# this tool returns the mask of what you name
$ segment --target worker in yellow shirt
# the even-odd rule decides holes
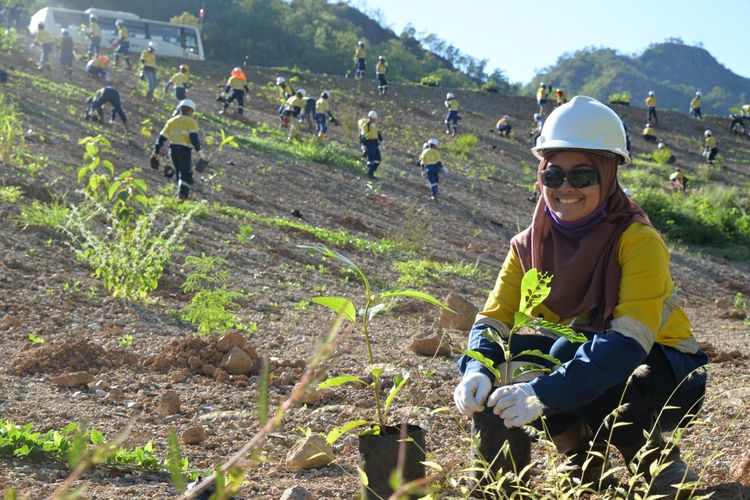
[[[642,132],[643,139],[647,142],[655,143],[657,141],[656,132],[654,128],[652,127],[650,123],[647,123],[645,127]]]
[[[54,36],[47,31],[43,22],[37,24],[37,31],[35,35],[33,43],[41,48],[40,59],[39,58],[38,68],[47,71],[51,70],[49,58],[56,42]]]
[[[385,57],[381,55],[378,59],[375,69],[376,75],[378,82],[378,90],[380,95],[386,95],[388,87],[386,76],[388,69],[386,62]]]
[[[107,73],[106,68],[108,67],[109,61],[106,56],[100,54],[100,55],[93,57],[86,63],[85,67],[85,71],[93,77],[98,80],[107,81]]]
[[[706,163],[710,165],[714,165],[714,161],[718,153],[718,150],[716,138],[713,135],[711,130],[706,130],[704,133],[704,138],[705,136],[703,155],[706,160]]]
[[[301,112],[306,103],[304,98],[306,94],[306,90],[301,88],[297,89],[296,93],[287,99],[281,116],[282,118],[282,127],[290,129],[287,140],[291,140],[293,134],[294,128],[291,118],[298,118]]]
[[[675,167],[674,172],[670,175],[669,179],[674,189],[679,190],[685,193],[687,184],[687,179],[680,167]]]
[[[179,67],[179,71],[170,78],[164,88],[164,92],[167,93],[171,85],[174,85],[174,92],[176,100],[181,101],[186,99],[186,91],[189,87],[189,79],[190,69],[187,64],[181,64]]]
[[[94,13],[89,16],[89,21],[88,28],[85,32],[90,41],[89,53],[89,57],[96,56],[100,54],[100,48],[102,36],[101,28],[97,21],[97,17]]]
[[[657,150],[651,155],[658,163],[663,164],[673,164],[676,162],[676,158],[674,154],[671,149],[662,142],[657,144]]]
[[[336,123],[336,120],[330,110],[330,92],[324,89],[321,93],[320,98],[316,101],[315,112],[315,119],[317,126],[318,137],[319,141],[323,141],[327,132],[327,121],[330,119],[332,123]]]
[[[286,81],[284,77],[280,76],[276,78],[276,82],[278,93],[278,99],[279,105],[277,111],[280,116],[282,115],[285,105],[287,100],[295,94],[295,89],[288,83]]]
[[[537,103],[539,110],[538,112],[543,115],[544,113],[544,107],[547,102],[547,98],[549,92],[545,83],[541,81],[540,86],[537,90],[536,97]]]
[[[141,52],[140,59],[142,66],[141,74],[142,78],[146,80],[147,86],[147,98],[152,99],[157,84],[156,69],[156,61],[155,46],[153,42],[149,41],[147,48]]]
[[[695,95],[690,102],[690,115],[695,118],[702,119],[701,108],[701,92],[699,91],[695,93]]]
[[[119,59],[122,55],[126,63],[128,71],[131,69],[131,63],[129,51],[130,46],[129,37],[129,33],[122,19],[117,19],[115,23],[117,31],[117,39],[115,42],[115,55],[114,53],[115,66],[119,66]]]
[[[444,104],[448,111],[447,112],[444,122],[446,126],[446,130],[445,133],[455,137],[457,133],[458,120],[460,120],[459,113],[459,104],[454,94],[450,92],[446,94],[446,99]]]
[[[365,45],[364,41],[359,41],[356,49],[354,54],[355,66],[355,70],[354,79],[361,79],[363,76],[366,68],[365,55]]]
[[[648,111],[647,121],[656,125],[658,124],[658,118],[656,114],[656,106],[657,102],[654,91],[649,91],[648,96],[645,101]]]
[[[499,135],[509,137],[512,129],[512,125],[509,115],[504,115],[497,121],[495,129]]]
[[[436,138],[430,138],[425,144],[419,159],[420,165],[422,169],[422,176],[426,175],[428,180],[431,193],[430,199],[435,202],[438,196],[439,174],[443,167],[440,154],[438,150],[439,143]]]
[[[229,104],[236,100],[238,109],[238,113],[241,117],[244,112],[245,95],[249,95],[249,89],[247,85],[247,77],[244,71],[239,67],[234,67],[224,89],[225,93],[229,96],[224,101],[223,108],[220,114],[224,114],[228,108]]]
[[[730,132],[736,135],[746,135],[746,129],[743,114],[735,113],[730,113],[730,117],[732,120],[729,128]]]
[[[377,127],[378,113],[372,109],[365,118],[358,120],[359,138],[363,154],[366,158],[368,171],[367,176],[370,179],[375,179],[375,173],[382,159],[379,146],[383,139],[382,134]]]
[[[176,182],[178,190],[178,196],[180,200],[187,200],[190,193],[190,186],[194,184],[191,159],[191,146],[198,152],[200,160],[199,165],[205,165],[208,161],[201,147],[198,133],[199,129],[197,122],[192,116],[196,109],[195,104],[191,99],[184,99],[178,105],[178,114],[168,120],[157,138],[151,158],[151,166],[156,170],[159,166],[158,155],[163,155],[162,148],[165,142],[169,141],[169,156],[175,168],[168,165],[164,166],[164,173],[169,179],[176,173]],[[201,171],[203,167],[196,166],[196,170]]]

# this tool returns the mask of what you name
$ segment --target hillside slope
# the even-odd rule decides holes
[[[312,94],[328,88],[341,126],[330,128],[331,149],[323,151],[307,142],[307,134],[289,144],[278,134],[273,69],[251,68],[247,123],[216,114],[215,87],[226,80],[226,69],[209,63],[193,65],[194,87],[190,95],[199,105],[202,135],[218,141],[220,129],[237,138],[240,149],[209,147],[213,163],[205,175],[198,174],[192,202],[169,205],[171,216],[190,208],[200,209],[182,249],[174,255],[150,301],[128,302],[112,298],[71,250],[68,238],[44,225],[27,223],[22,214],[36,203],[49,216],[54,201],[80,201],[76,172],[83,163],[79,137],[101,134],[112,141],[111,159],[118,173],[135,166],[151,192],[172,200],[175,190],[161,174],[148,168],[148,154],[156,133],[175,103],[168,97],[152,103],[139,96],[136,75],[116,70],[113,77],[122,94],[133,132],[82,120],[83,100],[99,86],[78,71],[70,80],[56,73],[49,80],[33,71],[32,53],[20,52],[0,57],[4,67],[16,67],[3,91],[16,108],[30,156],[18,164],[0,164],[0,186],[20,189],[18,201],[2,201],[0,235],[0,336],[0,404],[4,418],[45,431],[83,420],[110,439],[129,427],[128,446],[141,446],[151,439],[163,460],[169,428],[204,427],[205,441],[182,448],[193,469],[205,470],[237,451],[258,429],[259,377],[230,376],[212,366],[217,344],[196,339],[197,328],[181,316],[192,297],[180,288],[191,272],[185,258],[202,254],[225,259],[227,289],[241,291],[238,313],[256,350],[270,360],[272,412],[290,393],[332,319],[328,310],[309,302],[315,295],[345,295],[361,305],[361,287],[354,276],[307,254],[298,245],[328,244],[360,264],[378,288],[408,284],[440,297],[454,291],[481,307],[508,249],[509,238],[529,223],[533,205],[527,200],[535,166],[527,134],[536,103],[527,98],[456,91],[464,112],[458,139],[443,135],[443,98],[446,90],[393,85],[387,98],[377,97],[375,82],[303,73],[281,73]],[[713,248],[673,244],[673,274],[679,299],[693,321],[697,337],[711,351],[710,380],[703,425],[684,432],[681,446],[716,498],[741,498],[749,492],[731,478],[728,469],[749,450],[748,381],[736,376],[748,371],[748,326],[714,308],[715,299],[730,301],[739,293],[750,296],[750,267],[746,261],[729,261]],[[454,363],[466,341],[466,332],[448,331],[454,347],[451,356],[422,357],[407,350],[411,335],[436,328],[436,310],[405,300],[372,321],[376,360],[386,363],[388,380],[402,370],[412,371],[412,385],[394,402],[393,416],[404,414],[426,429],[429,458],[445,466],[447,478],[460,480],[471,461],[464,424],[452,405],[452,392],[458,379]],[[285,488],[300,484],[319,498],[352,498],[358,488],[356,439],[347,436],[335,445],[336,463],[324,468],[296,473],[285,464],[285,455],[304,429],[324,433],[354,418],[372,418],[367,390],[346,386],[286,413],[281,427],[266,440],[262,461],[250,471],[241,498],[279,498]],[[722,132],[728,121],[713,117],[699,124],[676,112],[661,113],[659,134],[670,144],[696,186],[748,186],[750,142],[719,133],[726,169],[707,173],[700,162],[700,138],[706,124]],[[74,483],[92,498],[165,498],[176,494],[167,476],[125,466],[96,469]],[[66,465],[53,459],[33,462],[0,454],[0,487],[15,487],[29,498],[46,497],[68,474]],[[379,112],[385,139],[379,183],[366,182],[359,156],[355,122],[371,108]],[[412,161],[430,136],[440,138],[449,173],[442,177],[440,202],[429,202],[427,186]],[[335,357],[324,366],[328,375],[364,375],[367,355],[358,331],[338,345]],[[87,388],[64,388],[49,382],[57,374],[74,370],[86,371],[94,378]],[[507,112],[514,120],[516,133],[506,140],[490,133],[496,118]],[[159,412],[159,400],[172,389],[182,401],[179,413],[166,416]],[[433,485],[437,497],[461,497],[460,489],[448,480]],[[646,114],[642,108],[616,109],[635,129]],[[650,154],[652,148],[633,133],[634,155]],[[534,449],[540,471],[544,466],[543,449]],[[29,333],[46,342],[32,345]]]
[[[641,105],[648,92],[652,90],[656,92],[659,107],[687,113],[689,103],[697,90],[703,93],[702,106],[703,112],[726,116],[731,108],[747,102],[747,94],[750,87],[750,79],[737,75],[722,65],[705,49],[680,43],[655,43],[638,56],[622,55],[611,49],[588,49],[562,56],[556,64],[542,71],[525,89],[529,92],[534,92],[540,81],[550,82],[554,86],[565,88],[568,92],[590,95],[604,101],[613,93],[630,92],[633,104]]]

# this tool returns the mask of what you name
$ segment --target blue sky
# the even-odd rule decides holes
[[[618,2],[599,0],[534,1],[530,0],[350,0],[351,5],[371,12],[379,9],[384,23],[400,34],[406,23],[411,23],[419,32],[434,33],[466,53],[478,59],[488,59],[488,69],[501,68],[512,82],[528,83],[538,70],[554,64],[560,55],[590,46],[614,48],[623,54],[641,53],[649,44],[661,42],[670,37],[680,38],[689,46],[701,43],[720,63],[735,73],[750,78],[749,38],[750,0],[622,0]]]

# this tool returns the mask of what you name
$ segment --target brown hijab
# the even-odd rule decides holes
[[[618,300],[621,270],[618,260],[618,245],[621,234],[634,222],[651,225],[647,215],[642,209],[627,197],[617,182],[618,159],[582,150],[599,173],[601,200],[596,210],[602,212],[602,216],[574,236],[558,230],[547,213],[544,196],[540,196],[530,226],[512,239],[511,246],[520,260],[524,273],[532,267],[552,275],[551,292],[543,304],[562,318],[570,318],[597,309],[589,325],[582,329],[600,333],[606,329]],[[546,157],[538,163],[537,182],[541,188],[540,172],[546,168],[548,161]]]

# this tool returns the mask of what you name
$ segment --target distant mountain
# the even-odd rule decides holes
[[[620,54],[609,48],[587,49],[561,56],[555,65],[545,69],[525,88],[525,92],[534,92],[541,82],[564,88],[569,95],[583,94],[606,100],[612,93],[631,92],[631,104],[642,106],[648,91],[653,90],[658,98],[658,107],[677,110],[686,113],[691,99],[697,90],[702,91],[702,111],[714,114],[726,115],[730,108],[750,100],[750,79],[739,76],[722,65],[705,49],[671,40],[665,43],[653,44],[640,55],[633,57]]]

